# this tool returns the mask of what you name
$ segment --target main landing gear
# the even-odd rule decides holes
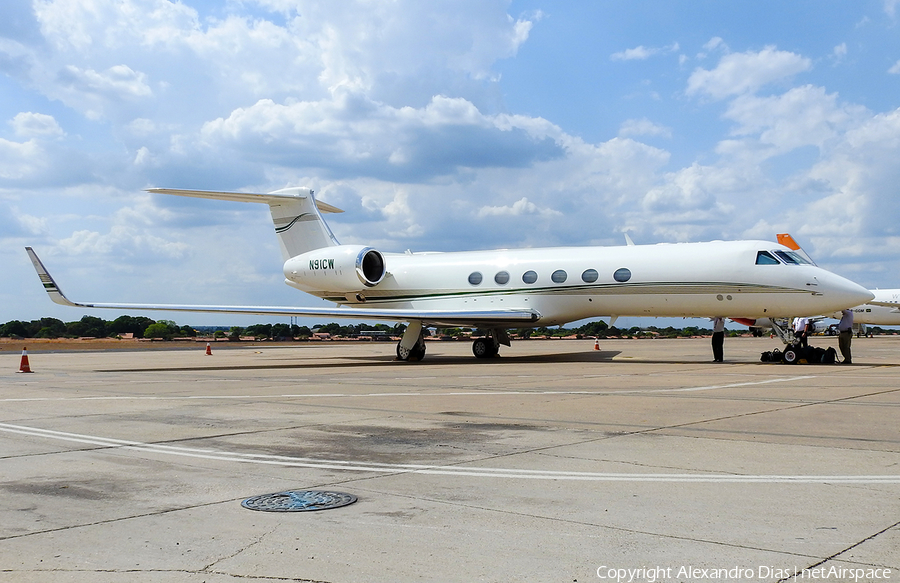
[[[478,358],[493,358],[499,356],[499,348],[501,344],[510,346],[511,342],[508,334],[505,329],[490,329],[486,337],[475,339],[472,346],[473,354]]]
[[[404,348],[402,345],[402,341],[397,344],[397,360],[412,361],[419,361],[424,358],[426,350],[426,345],[424,340],[420,340],[410,349]]]
[[[424,337],[424,327],[420,321],[411,321],[398,344],[396,350],[397,360],[414,362],[422,360],[425,356],[426,348]],[[490,329],[485,337],[474,339],[472,347],[473,354],[480,359],[498,357],[500,344],[510,346],[510,338],[505,329]]]
[[[492,358],[498,356],[499,352],[499,343],[495,342],[492,337],[487,337],[485,338],[478,338],[473,341],[472,350],[476,358]]]
[[[426,348],[424,337],[425,330],[420,321],[411,321],[400,341],[398,343],[396,351],[398,360],[415,362],[424,359]]]

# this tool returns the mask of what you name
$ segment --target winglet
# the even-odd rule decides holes
[[[25,248],[29,256],[45,289],[53,302],[62,305],[73,307],[82,307],[85,305],[72,302],[65,297],[37,255],[30,246]]]

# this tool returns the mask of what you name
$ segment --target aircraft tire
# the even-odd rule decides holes
[[[473,341],[473,347],[472,345],[473,354],[478,358],[491,358],[497,355],[498,351],[492,340],[488,338],[480,338]]]
[[[783,352],[782,357],[783,361],[788,364],[796,364],[798,360],[798,353],[793,349],[788,349]]]
[[[415,345],[411,349],[407,350],[403,349],[400,342],[398,342],[396,349],[397,360],[418,362],[424,358],[426,351],[426,346],[424,342],[420,342]]]

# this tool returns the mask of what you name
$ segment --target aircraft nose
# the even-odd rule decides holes
[[[828,300],[829,304],[834,303],[836,307],[833,309],[838,310],[855,306],[867,303],[875,297],[873,293],[860,285],[847,279],[824,270],[817,278],[821,284],[825,284],[820,286],[820,292],[824,294]]]

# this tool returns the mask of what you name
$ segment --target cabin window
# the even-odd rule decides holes
[[[495,275],[494,280],[498,285],[504,285],[509,282],[510,277],[508,272],[504,271],[500,271]]]
[[[529,270],[524,273],[522,277],[523,282],[527,284],[532,284],[536,282],[538,278],[537,274],[534,270]]]
[[[566,271],[562,270],[555,270],[551,276],[551,280],[555,283],[563,283],[567,280],[567,275]]]
[[[632,274],[630,270],[626,268],[620,268],[614,272],[613,277],[617,282],[623,283],[629,281],[631,278]]]
[[[597,281],[599,276],[597,270],[593,269],[586,269],[582,274],[582,280],[587,283],[593,283]]]
[[[470,274],[468,278],[469,283],[474,286],[481,284],[483,277],[481,273],[476,271]]]
[[[799,265],[801,262],[796,259],[786,252],[779,250],[773,252],[785,263],[791,265]]]
[[[775,265],[779,264],[779,261],[767,251],[758,251],[756,261],[756,265]]]

